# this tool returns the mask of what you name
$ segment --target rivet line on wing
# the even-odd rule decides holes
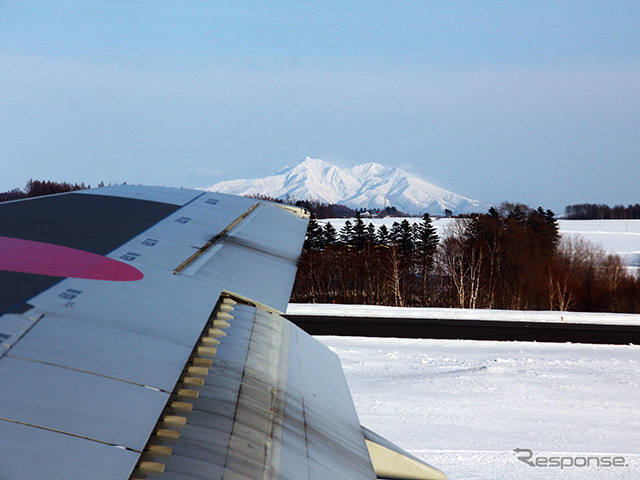
[[[162,457],[169,457],[172,453],[171,443],[180,440],[180,429],[187,424],[189,413],[194,409],[194,403],[199,396],[198,388],[203,386],[217,352],[217,347],[220,343],[220,338],[226,336],[225,329],[231,326],[229,322],[233,320],[231,313],[237,303],[233,299],[226,297],[220,297],[217,305],[204,328],[201,336],[195,346],[171,395],[135,468],[130,476],[130,480],[141,480],[151,476],[163,474],[166,465],[162,462]]]

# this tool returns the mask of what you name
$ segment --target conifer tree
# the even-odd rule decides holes
[[[335,245],[338,240],[338,235],[336,230],[334,226],[328,221],[323,228],[323,233],[325,245]]]
[[[376,236],[377,242],[382,245],[389,246],[391,242],[391,239],[389,230],[386,225],[382,224],[378,229]]]
[[[419,275],[420,293],[423,307],[428,303],[428,285],[430,276],[434,266],[435,257],[439,242],[439,238],[433,225],[429,214],[425,213],[422,218],[422,222],[414,224],[416,251],[416,264]]]
[[[527,216],[527,207],[521,204],[517,204],[512,206],[508,213],[507,217],[508,219],[517,221],[519,223],[525,223]]]
[[[366,228],[364,222],[362,221],[360,212],[358,211],[356,214],[355,222],[353,226],[353,242],[357,247],[361,247],[365,244]]]
[[[309,222],[306,234],[304,245],[304,250],[322,250],[325,244],[324,239],[323,231],[319,224],[316,222],[315,218],[311,218]]]
[[[541,206],[538,209],[529,213],[527,217],[526,224],[530,231],[529,236],[532,247],[544,252],[545,256],[550,256],[554,253],[559,241],[560,236],[558,230],[558,225],[551,210],[544,211]]]
[[[434,258],[439,242],[439,238],[433,225],[429,214],[425,213],[422,218],[422,222],[415,224],[415,230],[416,248],[419,256],[419,260],[424,266],[426,271],[430,271],[433,266]]]
[[[374,223],[369,223],[366,229],[365,237],[367,242],[373,245],[376,241],[375,228],[373,224]]]
[[[397,221],[392,224],[389,235],[390,239],[392,243],[397,245],[399,241],[400,235],[400,225]]]
[[[348,245],[353,243],[353,228],[352,224],[350,220],[346,220],[344,226],[340,230],[339,238],[341,243]]]
[[[410,224],[407,219],[403,219],[401,223],[395,222],[392,226],[391,233],[391,237],[396,245],[403,251],[409,251],[413,250],[414,245],[413,238],[413,230]]]

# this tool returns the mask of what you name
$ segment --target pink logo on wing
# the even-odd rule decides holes
[[[0,270],[63,277],[115,281],[136,281],[142,279],[144,275],[137,269],[123,262],[100,255],[77,249],[40,242],[7,237],[0,237]]]

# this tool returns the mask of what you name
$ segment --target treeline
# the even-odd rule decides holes
[[[0,202],[47,195],[79,190],[90,188],[83,183],[79,184],[73,184],[65,182],[43,181],[30,179],[23,190],[18,188],[5,192],[0,192]]]
[[[358,215],[365,214],[370,217],[382,218],[387,217],[409,217],[409,215],[392,206],[388,206],[382,209],[353,209],[344,205],[338,204],[330,204],[314,200],[298,200],[292,204],[307,209],[316,219],[337,218],[352,218]]]
[[[386,217],[409,217],[409,215],[392,206],[388,206],[382,209],[354,209],[345,205],[337,204],[331,204],[317,200],[296,200],[287,198],[282,199],[261,194],[248,194],[247,197],[279,203],[284,203],[304,208],[310,212],[315,219],[338,218],[352,218],[359,214],[364,214],[369,217],[383,218]]]
[[[321,225],[311,220],[291,300],[295,302],[372,304],[385,305],[507,309],[640,312],[640,281],[625,268],[618,256],[608,255],[582,240],[561,240],[553,212],[540,208],[534,210],[522,205],[505,204],[498,209],[492,208],[488,213],[455,220],[445,228],[443,237],[439,238],[428,215],[412,226],[407,220],[394,223],[392,227],[367,225],[358,217],[352,222],[348,220],[339,232],[329,223]]]
[[[640,219],[640,204],[630,205],[626,207],[619,205],[612,207],[602,204],[577,204],[565,207],[565,217],[568,219],[576,219],[580,220],[591,219]]]
[[[377,229],[370,223],[366,226],[358,213],[354,222],[347,220],[341,230],[337,231],[329,221],[321,227],[314,219],[310,221],[291,301],[298,302],[381,304],[386,305],[409,305],[415,302],[429,303],[427,296],[430,292],[426,283],[430,278],[438,243],[438,237],[428,214],[424,216],[421,222],[411,225],[407,219],[394,223],[390,229],[384,224]],[[415,300],[414,295],[421,296]]]

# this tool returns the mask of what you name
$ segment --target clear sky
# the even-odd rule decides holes
[[[88,183],[135,183],[202,188],[222,180],[268,175],[309,155],[345,166],[373,161],[407,170],[456,193],[489,202],[516,201],[561,211],[565,205],[582,202],[620,204],[640,203],[640,1],[397,1],[237,2],[56,2],[1,1],[0,9],[0,191],[24,186],[29,178]]]

